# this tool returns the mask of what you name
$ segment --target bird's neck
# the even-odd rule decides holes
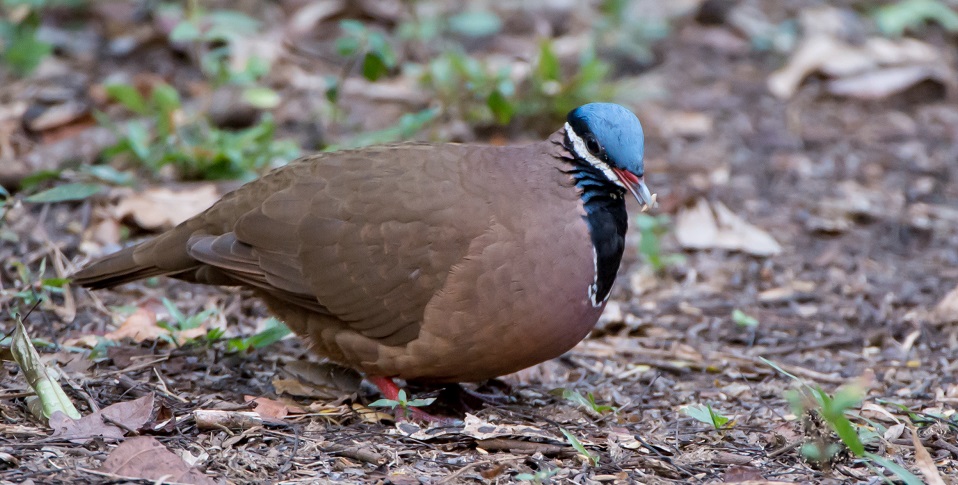
[[[565,171],[579,191],[585,214],[584,218],[588,226],[594,253],[595,278],[593,284],[589,289],[589,297],[594,307],[600,306],[607,300],[616,277],[624,249],[628,219],[624,200],[625,190],[613,182],[598,168],[576,155],[564,130],[560,130],[561,137],[555,137],[554,142],[562,153],[559,157],[566,161],[568,167]]]

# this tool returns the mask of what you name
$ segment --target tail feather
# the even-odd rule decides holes
[[[72,281],[81,286],[93,289],[103,289],[145,278],[162,275],[189,275],[202,265],[187,253],[187,241],[196,229],[188,222],[151,240],[138,245],[126,248],[91,263],[71,276]]]

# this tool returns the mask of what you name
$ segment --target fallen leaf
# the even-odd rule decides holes
[[[498,425],[484,420],[474,415],[467,413],[464,422],[465,424],[461,434],[480,440],[502,437],[518,437],[544,439],[559,441],[564,441],[564,440],[542,429],[529,425]]]
[[[85,443],[94,438],[120,439],[124,437],[128,430],[137,431],[144,427],[152,415],[154,400],[153,394],[148,394],[135,400],[113,404],[101,410],[78,419],[72,419],[61,413],[54,414],[50,419],[50,426],[54,429],[53,436],[71,441],[75,443]]]
[[[172,452],[156,439],[152,437],[143,436],[128,439],[113,450],[98,471],[130,478],[136,478],[166,482],[174,482],[200,485],[215,484],[215,481],[198,470],[189,466],[184,460]]]
[[[43,417],[51,419],[56,415],[62,415],[66,419],[79,418],[80,414],[58,383],[59,373],[43,364],[21,321],[18,317],[11,343],[11,351],[15,360],[20,367],[27,382],[36,394],[40,405],[39,409]]]
[[[254,406],[253,410],[264,419],[270,419],[281,420],[291,413],[302,414],[306,411],[298,406],[288,404],[275,400],[263,397],[257,397],[246,395],[245,399],[247,403],[252,403]]]
[[[145,341],[154,341],[165,335],[169,335],[168,331],[156,325],[157,319],[155,312],[146,308],[140,307],[125,319],[117,329],[104,335],[104,338],[115,341],[128,338],[138,343]]]
[[[335,400],[358,391],[362,377],[354,370],[333,363],[319,363],[307,361],[294,361],[288,363],[283,367],[284,371],[292,375],[295,379],[279,378],[274,379],[273,384],[278,393],[285,392],[292,395],[324,400]]]
[[[915,451],[915,458],[916,466],[924,477],[928,485],[946,485],[934,461],[927,450],[921,442],[919,438],[917,429],[912,425],[908,425],[911,432],[912,441]]]
[[[869,100],[879,100],[901,92],[919,83],[928,80],[935,81],[946,86],[950,80],[948,70],[941,66],[929,65],[911,65],[884,68],[871,71],[830,81],[826,87],[829,92],[836,95]]]
[[[783,99],[792,97],[805,78],[817,71],[835,79],[828,88],[836,94],[872,99],[883,97],[899,92],[921,81],[932,78],[948,85],[952,76],[940,54],[934,46],[914,39],[890,39],[882,37],[871,37],[859,44],[853,44],[830,33],[815,33],[802,40],[785,66],[771,74],[767,80],[767,87],[772,94]]]
[[[167,187],[153,187],[138,191],[125,192],[114,210],[114,217],[119,220],[130,216],[137,225],[145,229],[156,230],[163,230],[171,228],[190,218],[208,208],[219,199],[222,195],[215,185],[210,183],[204,183],[172,189]]]
[[[941,301],[935,307],[932,317],[935,322],[939,324],[958,323],[958,286],[957,286],[943,297]]]
[[[758,256],[772,256],[780,253],[783,249],[768,233],[742,219],[720,202],[710,203],[704,199],[698,199],[692,207],[681,209],[676,219],[675,232],[677,240],[683,248],[696,250],[709,249],[723,249],[743,252]]]

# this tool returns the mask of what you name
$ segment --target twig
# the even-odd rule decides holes
[[[796,441],[786,445],[779,449],[767,454],[767,458],[773,459],[783,454],[793,450],[797,448],[801,445],[801,441]]]

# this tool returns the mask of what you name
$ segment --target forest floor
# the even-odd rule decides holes
[[[884,94],[846,93],[821,71],[774,96],[768,84],[799,47],[758,49],[741,15],[750,4],[770,26],[809,18],[805,2],[726,2],[734,8],[705,11],[702,6],[670,19],[668,36],[650,42],[650,59],[634,64],[613,65],[621,100],[636,110],[646,129],[647,182],[661,204],[654,210],[661,248],[641,251],[635,226],[611,302],[595,331],[566,356],[473,388],[507,398],[506,403],[448,412],[460,420],[431,426],[393,420],[387,409],[367,407],[381,396],[355,376],[321,363],[295,336],[260,347],[254,337],[271,335],[266,310],[246,292],[196,286],[161,278],[96,292],[41,282],[65,276],[91,257],[152,234],[226,190],[230,183],[170,182],[170,170],[136,174],[136,190],[115,187],[76,202],[31,204],[18,192],[6,201],[0,227],[0,305],[4,335],[13,333],[15,312],[25,313],[37,298],[46,297],[23,321],[46,362],[59,368],[65,389],[87,421],[38,419],[29,409],[30,387],[6,350],[0,381],[0,478],[6,483],[165,481],[191,483],[311,482],[374,483],[881,483],[884,477],[901,480],[896,464],[927,483],[958,483],[958,301],[941,303],[958,284],[958,119],[955,35],[931,25],[916,37],[942,60],[939,71]],[[88,113],[27,132],[29,108],[42,104],[43,90],[69,91],[113,116],[102,90],[106,80],[121,77],[146,85],[160,78],[181,89],[183,105],[211,103],[212,94],[191,56],[149,36],[125,55],[96,55],[134,28],[161,29],[159,20],[142,27],[133,13],[90,7],[89,22],[32,75],[0,86],[3,140],[7,182],[55,166],[58,150],[81,155],[99,149],[97,121]],[[319,73],[338,73],[343,64],[292,56],[281,53],[267,79],[283,100],[273,110],[279,136],[293,138],[304,152],[344,140],[347,134],[389,128],[404,114],[434,102],[404,75],[372,83],[352,75],[339,94],[346,113],[336,127],[317,128],[315,107],[326,97]],[[331,49],[333,37],[317,33],[352,14],[370,25],[394,25],[387,11],[303,13],[297,2],[279,2],[260,17],[274,49],[292,49],[278,39],[299,34],[298,47]],[[535,56],[541,16],[558,43],[590,27],[582,11],[556,9],[505,22],[498,40],[468,44],[472,56],[498,51]],[[442,117],[418,138],[504,143],[534,140],[559,127],[529,121],[476,129],[458,117]],[[830,39],[851,47],[876,34],[838,26]],[[865,449],[850,449],[836,433],[848,421]],[[698,230],[716,215],[734,219],[709,237]],[[41,188],[76,180],[82,170],[70,167]],[[411,398],[437,397],[438,390],[408,386]],[[19,161],[32,151],[45,156],[40,167]],[[301,26],[309,15],[321,19],[313,31]],[[173,186],[181,195],[161,194],[160,186]],[[868,18],[851,10],[851,24]],[[649,257],[666,260],[657,272]]]

